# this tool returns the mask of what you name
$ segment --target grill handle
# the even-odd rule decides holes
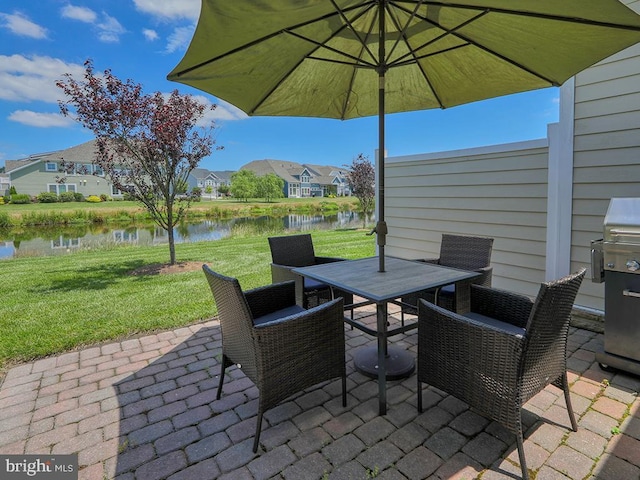
[[[615,235],[626,235],[635,237],[639,236],[639,232],[637,230],[633,230],[629,231],[630,230],[616,229],[615,228],[609,230],[610,234]]]
[[[622,293],[623,293],[623,296],[638,298],[640,298],[640,294],[639,292],[635,292],[628,289],[624,289]]]

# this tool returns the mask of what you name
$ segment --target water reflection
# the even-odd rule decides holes
[[[84,248],[88,249],[126,243],[137,245],[155,245],[168,243],[167,232],[154,224],[142,226],[119,227],[100,225],[83,225],[67,227],[29,227],[6,230],[0,230],[0,259],[31,256],[45,256],[69,253]],[[292,214],[281,217],[272,217],[268,216],[239,218],[224,220],[206,220],[195,223],[184,223],[175,228],[174,235],[176,243],[207,241],[215,241],[233,234],[244,236],[284,233],[288,231],[306,231],[314,229],[327,229],[361,227],[362,221],[357,212],[341,212],[331,215],[308,215]]]

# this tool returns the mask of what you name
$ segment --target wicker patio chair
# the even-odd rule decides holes
[[[257,421],[253,452],[257,451],[261,430],[263,413],[293,394],[316,384],[338,377],[342,379],[342,404],[346,407],[346,379],[343,299],[337,299],[307,311],[295,303],[295,282],[268,285],[243,292],[237,279],[220,275],[204,264],[203,269],[216,303],[222,334],[222,361],[219,384],[216,398],[220,400],[226,368],[236,364],[257,387],[259,391]]]
[[[345,260],[343,258],[320,256],[316,257],[311,235],[306,234],[272,237],[268,238],[272,258],[271,271],[273,284],[296,279],[297,275],[290,270],[294,268]],[[307,308],[313,307],[338,297],[343,297],[345,306],[353,303],[353,295],[336,289],[332,295],[331,288],[327,285],[308,278],[304,278],[303,305]]]
[[[491,257],[494,238],[443,234],[441,242],[439,258],[423,259],[419,260],[426,262],[459,269],[478,272],[480,276],[473,279],[470,283],[486,286],[491,286],[492,276]],[[418,299],[421,298],[455,312],[455,285],[448,285],[436,290],[427,290],[401,298],[402,306],[401,314],[404,321],[404,314],[416,315]]]
[[[542,284],[534,302],[525,296],[475,285],[471,285],[471,312],[462,316],[422,300],[419,304],[417,372],[418,388],[418,410],[422,411],[422,382],[446,392],[465,402],[479,413],[499,423],[516,435],[517,445],[523,478],[528,478],[523,446],[522,405],[551,383],[563,390],[572,430],[578,429],[570,401],[566,362],[566,348],[571,310],[585,273],[584,268],[578,272],[555,281]]]

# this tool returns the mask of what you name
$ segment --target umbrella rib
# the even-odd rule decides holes
[[[618,24],[614,23],[569,16],[549,14],[534,12],[529,12],[512,9],[488,7],[491,12],[501,13],[511,15],[524,16],[575,23],[579,23],[594,26],[599,26],[627,30],[640,31],[640,26]],[[426,4],[435,6],[439,6],[447,8],[455,8],[471,10],[485,10],[487,7],[469,5],[449,2],[426,0]],[[404,3],[414,3],[409,1]]]
[[[314,57],[310,53],[307,58],[309,58],[331,62],[364,67],[375,68],[376,65],[361,58],[333,48],[325,44],[288,30],[284,30],[283,32],[302,40],[306,41],[320,48],[326,49],[343,57],[353,60],[353,63],[342,61],[322,58],[320,57]],[[345,30],[346,26],[338,31]]]
[[[367,52],[371,58],[375,59],[376,57],[367,45],[365,39],[361,38],[360,34],[358,32],[353,26],[353,20],[357,20],[359,18],[364,15],[364,13],[374,6],[375,6],[375,2],[371,2],[368,7],[364,8],[362,12],[357,16],[353,19],[348,19],[345,14],[343,10],[335,2],[335,0],[331,0],[332,4],[346,25],[353,33],[356,37],[360,43]],[[366,35],[368,36],[370,32]]]
[[[299,24],[293,27],[282,30],[276,34],[285,33],[302,40],[310,43],[316,46],[316,51],[320,48],[324,48],[333,52],[343,57],[352,59],[354,62],[343,61],[316,57],[310,54],[303,58],[281,78],[280,85],[284,79],[291,75],[305,59],[311,59],[333,63],[342,64],[359,68],[376,68],[375,64],[367,62],[364,59],[353,56],[332,48],[323,43],[314,40],[292,31],[313,22],[307,22],[304,24]],[[247,114],[253,114],[279,86],[274,84],[274,87],[267,92],[263,96]],[[347,24],[342,26],[336,33],[348,28],[351,24],[345,17],[342,11],[338,12]],[[322,19],[333,17],[337,13],[331,13],[322,17]],[[360,18],[367,10],[366,8],[354,18]],[[348,102],[348,98],[343,108],[343,116]],[[364,42],[356,35],[361,44],[365,46]],[[369,2],[370,6],[375,5],[375,1]],[[344,11],[356,9],[355,7]],[[350,29],[355,33],[355,29]]]

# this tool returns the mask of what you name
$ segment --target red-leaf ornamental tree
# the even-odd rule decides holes
[[[352,194],[359,200],[363,215],[363,227],[366,227],[366,218],[373,213],[375,202],[375,170],[368,158],[361,153],[353,160],[351,165],[346,165],[349,171],[346,176],[347,181],[350,187]]]
[[[175,89],[168,97],[159,92],[144,95],[141,85],[130,80],[122,81],[107,70],[101,75],[95,74],[92,61],[86,60],[84,80],[78,81],[69,74],[55,84],[64,91],[67,99],[58,103],[63,116],[72,116],[97,136],[97,150],[94,162],[100,167],[116,189],[126,193],[146,207],[153,219],[168,235],[171,265],[176,263],[174,236],[174,228],[183,218],[193,198],[193,193],[185,191],[190,173],[197,167],[201,159],[211,154],[214,144],[213,136],[214,122],[205,127],[198,126],[198,121],[203,118],[206,107],[188,95],[181,94]]]

